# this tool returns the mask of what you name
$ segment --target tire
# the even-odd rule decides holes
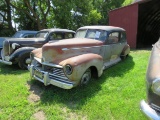
[[[19,59],[18,64],[21,69],[27,69],[28,64],[26,62],[29,58],[30,60],[30,53],[25,53],[21,55],[20,55]]]
[[[91,73],[91,69],[90,68],[86,70],[81,79],[80,84],[81,86],[86,85],[87,85],[89,81],[90,81],[92,77]]]
[[[126,56],[120,56],[121,59],[124,60],[126,59]]]
[[[124,60],[128,57],[128,54],[124,56],[120,56],[121,59]]]

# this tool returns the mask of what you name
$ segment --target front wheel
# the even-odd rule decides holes
[[[27,67],[30,61],[30,53],[25,53],[19,57],[19,59],[18,64],[21,69],[27,69]]]
[[[121,56],[119,57],[123,60],[124,60],[128,57],[128,53],[127,55]]]
[[[81,79],[80,83],[81,85],[85,85],[88,84],[88,83],[91,79],[91,69],[90,68],[86,70]]]

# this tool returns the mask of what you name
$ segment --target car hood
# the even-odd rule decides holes
[[[98,40],[89,39],[83,38],[71,38],[73,39],[62,40],[55,42],[51,43],[53,42],[46,43],[48,44],[43,45],[42,49],[42,53],[43,61],[46,62],[51,63],[49,62],[59,64],[62,60],[78,55],[88,53],[94,53],[99,54],[100,52],[100,46],[104,45],[102,44],[104,43]]]
[[[31,42],[42,41],[46,40],[43,38],[11,38],[6,40],[9,41],[11,43],[18,43]]]

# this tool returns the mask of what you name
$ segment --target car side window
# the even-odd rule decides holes
[[[127,41],[126,40],[126,33],[125,32],[121,32],[120,41],[121,42]]]
[[[53,32],[55,33],[51,33],[49,37],[49,40],[59,40],[63,39],[63,33],[57,32]]]
[[[25,37],[23,38],[32,38],[36,36],[33,34],[27,34],[23,36]]]
[[[65,33],[65,39],[72,38],[73,38],[73,34],[71,33]]]
[[[119,41],[119,32],[112,32],[111,34],[110,32],[107,43],[111,43],[110,44],[114,43],[118,43]]]

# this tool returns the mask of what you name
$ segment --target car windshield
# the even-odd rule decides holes
[[[84,29],[86,30],[81,30],[77,31],[76,36],[75,34],[75,38],[85,38],[94,39],[102,41],[105,41],[107,38],[107,31],[103,30],[93,29]]]
[[[35,37],[38,38],[47,38],[45,37],[49,34],[48,33],[47,31],[40,31],[42,32],[38,32]]]
[[[17,32],[11,37],[15,38],[19,38],[23,36],[24,35],[20,32]]]

